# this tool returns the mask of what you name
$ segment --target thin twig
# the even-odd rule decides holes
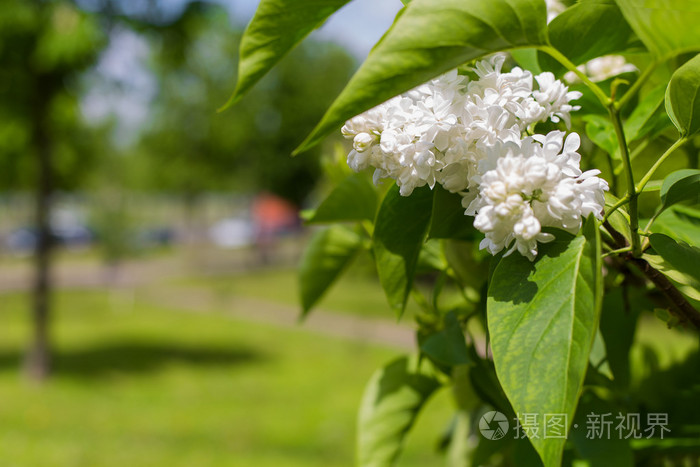
[[[627,254],[626,259],[631,262],[663,293],[673,306],[669,311],[673,314],[678,317],[681,323],[686,324],[690,323],[696,330],[700,330],[700,312],[694,308],[674,285],[660,272],[651,266],[648,262],[641,258],[636,258],[631,254]]]
[[[615,242],[615,248],[623,248],[629,245],[625,237],[619,232],[605,219],[603,222],[604,229],[605,228],[611,236]]]

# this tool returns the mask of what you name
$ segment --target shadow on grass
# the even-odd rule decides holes
[[[126,341],[99,344],[91,347],[66,350],[56,350],[52,356],[53,375],[81,378],[95,378],[125,374],[129,375],[150,373],[169,366],[214,367],[234,367],[267,360],[267,356],[256,350],[243,347],[237,348],[187,344],[175,342],[167,343],[136,341]],[[24,354],[16,349],[0,349],[0,372],[19,370]]]

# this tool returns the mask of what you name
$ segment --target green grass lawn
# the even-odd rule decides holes
[[[351,466],[354,462],[356,412],[365,383],[374,370],[401,354],[400,350],[360,342],[335,339],[310,332],[303,327],[286,328],[240,321],[221,311],[202,309],[200,313],[180,311],[156,304],[146,291],[152,287],[176,288],[186,297],[189,290],[208,289],[227,297],[245,296],[298,306],[296,270],[266,270],[246,274],[169,280],[131,290],[127,289],[59,292],[52,327],[56,356],[54,377],[42,387],[29,384],[19,375],[20,362],[29,333],[26,296],[18,293],[0,296],[0,467],[116,467],[241,466],[280,467]],[[652,366],[667,367],[698,347],[695,334],[670,330],[654,316],[645,316],[638,329],[638,345],[632,350],[632,366],[641,382]],[[435,444],[452,417],[452,404],[448,390],[443,390],[429,403],[408,440],[399,467],[443,465],[445,460],[435,452]],[[380,286],[362,273],[350,271],[320,304],[321,309],[393,319]],[[649,364],[644,347],[657,349],[658,361]]]
[[[297,269],[263,269],[242,274],[214,276],[205,278],[191,278],[174,281],[177,285],[199,287],[214,290],[223,297],[234,296],[244,296],[274,301],[296,307],[300,307],[298,273]],[[354,274],[344,275],[328,292],[316,307],[338,312],[354,314],[369,318],[396,319],[396,315],[389,306],[385,295],[377,279],[361,274]],[[403,319],[410,323],[410,317],[419,308],[410,299]]]
[[[236,321],[223,314],[179,312],[142,303],[138,298],[129,312],[120,306],[122,299],[105,291],[58,293],[53,331],[56,350],[55,376],[44,386],[33,386],[22,379],[18,369],[28,330],[24,295],[0,295],[0,428],[0,467],[139,466],[272,466],[279,467],[348,466],[353,464],[356,411],[363,388],[374,369],[398,355],[398,351],[355,342],[332,339],[299,329],[285,329]],[[409,448],[398,465],[421,466],[442,463],[433,446],[451,416],[451,404],[447,390],[435,397],[410,437]]]

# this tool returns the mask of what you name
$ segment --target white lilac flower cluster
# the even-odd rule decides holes
[[[527,129],[538,122],[549,120],[570,125],[570,112],[579,109],[569,103],[582,95],[571,91],[549,72],[534,77],[531,73],[516,67],[509,72],[501,72],[505,56],[500,54],[476,64],[473,70],[479,79],[471,81],[454,70],[349,120],[342,129],[343,134],[353,141],[353,149],[348,156],[348,165],[357,171],[373,166],[375,182],[386,177],[395,179],[402,195],[408,197],[416,187],[439,184],[449,191],[462,194],[465,214],[475,216],[474,226],[486,235],[480,246],[494,254],[509,246],[508,254],[516,250],[533,261],[537,254],[537,243],[550,241],[554,237],[541,231],[543,226],[558,227],[574,233],[580,229],[582,218],[592,213],[599,217],[604,205],[603,191],[608,189],[606,182],[596,176],[600,171],[592,170],[582,173],[580,169],[579,136],[573,132],[564,140],[565,132],[553,131],[545,135],[526,135]]]

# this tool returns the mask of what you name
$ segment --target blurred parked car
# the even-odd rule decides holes
[[[95,240],[95,235],[87,226],[81,225],[51,227],[51,237],[55,245],[71,248],[80,248],[89,246]],[[10,232],[6,237],[4,241],[4,245],[5,249],[13,253],[23,254],[32,252],[35,248],[38,242],[38,230],[34,227],[21,227]]]
[[[255,240],[255,226],[249,219],[241,217],[222,219],[212,226],[209,230],[208,234],[211,241],[217,246],[223,248],[238,248],[248,246],[254,244]]]

